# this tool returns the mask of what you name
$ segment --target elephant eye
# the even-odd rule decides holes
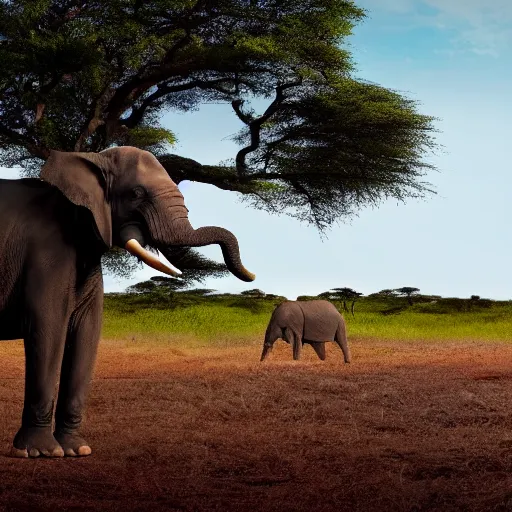
[[[135,187],[130,191],[130,195],[132,199],[139,199],[145,196],[146,195],[145,190],[141,187]]]

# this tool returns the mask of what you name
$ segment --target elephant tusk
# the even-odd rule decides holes
[[[172,276],[177,276],[183,273],[178,269],[173,269],[165,264],[157,257],[142,247],[139,242],[135,239],[130,239],[125,243],[125,248],[129,253],[138,258],[146,264],[151,267],[158,271],[165,273]]]

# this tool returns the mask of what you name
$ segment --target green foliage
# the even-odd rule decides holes
[[[268,300],[274,300],[279,302],[286,301],[287,299],[286,297],[275,294],[266,294],[265,297]]]
[[[385,289],[380,291],[369,295],[369,297],[394,297],[397,295],[396,290],[390,289]]]
[[[272,123],[264,128],[265,141],[252,156],[253,165],[263,170],[252,175],[285,184],[287,191],[267,196],[267,203],[271,208],[292,209],[294,216],[313,223],[321,229],[342,216],[349,216],[365,204],[378,204],[381,200],[392,197],[402,201],[411,197],[422,197],[434,191],[420,179],[432,166],[423,160],[424,156],[436,146],[432,138],[434,118],[418,113],[416,103],[394,92],[373,84],[359,82],[350,78],[335,76],[312,91],[310,86],[298,87],[294,95],[290,94],[285,104],[272,116]],[[236,140],[247,142],[249,134],[242,132]]]
[[[169,130],[160,127],[144,126],[140,125],[128,130],[125,136],[124,144],[145,149],[157,154],[166,150],[168,145],[174,145],[176,141],[174,133]]]
[[[151,293],[155,291],[157,287],[157,284],[153,281],[149,280],[149,281],[140,282],[128,287],[127,291],[128,293],[147,294]]]
[[[317,297],[332,301],[337,301],[342,302],[343,310],[348,312],[347,301],[351,301],[351,312],[354,316],[354,311],[355,303],[363,294],[352,289],[353,288],[343,287],[341,288],[334,288],[328,291],[319,294]]]
[[[187,294],[192,295],[200,296],[205,297],[203,296],[209,295],[215,292],[216,291],[212,289],[208,289],[202,288],[204,289],[195,289],[187,290]]]
[[[244,202],[276,214],[284,213],[313,224],[321,231],[369,204],[374,205],[387,198],[423,197],[433,191],[422,179],[433,167],[423,159],[434,147],[434,118],[419,113],[415,102],[382,87],[354,79],[352,59],[344,43],[366,13],[350,0],[295,0],[263,2],[240,0],[197,1],[175,0],[118,0],[93,2],[37,0],[0,0],[0,166],[21,166],[26,176],[36,176],[51,149],[70,151],[99,151],[114,144],[128,144],[153,151],[176,183],[187,179],[242,193]],[[167,152],[177,136],[159,124],[164,112],[188,112],[212,101],[230,104],[244,127],[234,139],[242,146],[233,161],[211,167]],[[105,268],[112,273],[124,273],[136,264],[115,250],[103,259]],[[249,104],[253,98],[268,99],[268,108],[260,115]]]
[[[178,290],[192,285],[192,283],[176,278],[170,278],[163,276],[155,276],[146,281],[137,283],[127,288],[127,293],[144,294],[152,294],[156,297],[171,295]]]
[[[199,1],[165,0],[142,2],[135,0],[89,2],[37,0],[0,0],[0,165],[22,165],[27,175],[35,175],[51,149],[70,151],[97,151],[114,144],[129,144],[153,150],[176,183],[184,179],[209,183],[224,189],[242,193],[246,202],[276,213],[286,213],[317,226],[322,231],[336,221],[356,212],[360,208],[392,196],[400,200],[430,194],[430,187],[420,180],[432,167],[422,159],[435,145],[432,137],[434,118],[418,113],[416,104],[395,92],[352,78],[352,60],[344,42],[366,13],[349,0],[288,0],[284,2],[249,2],[242,0]],[[166,154],[176,135],[158,124],[165,111],[186,112],[212,101],[230,104],[244,127],[236,139],[242,147],[232,162],[216,166],[204,166],[192,160]],[[260,116],[250,106],[252,98],[268,98],[268,108]]]
[[[413,304],[412,297],[417,295],[418,294],[420,290],[418,288],[412,287],[403,287],[395,290],[395,291],[398,296],[402,296],[406,297],[409,304],[411,305]]]
[[[394,290],[397,295],[400,296],[405,296],[410,297],[410,296],[418,294],[420,290],[419,288],[411,287],[401,287],[403,288],[398,288]]]
[[[348,54],[336,47],[351,31],[353,24],[363,17],[363,12],[348,1],[293,0],[286,2],[250,3],[238,0],[222,0],[218,2],[188,2],[173,0],[142,2],[137,0],[96,2],[3,0],[0,4],[0,60],[2,67],[1,94],[8,100],[5,113],[15,115],[20,106],[32,117],[20,125],[21,137],[13,143],[44,142],[45,129],[37,130],[34,118],[38,103],[45,105],[46,116],[59,124],[65,122],[70,132],[61,131],[59,141],[61,149],[72,149],[78,139],[85,149],[114,141],[123,125],[131,129],[147,120],[153,126],[160,110],[167,107],[186,111],[205,101],[215,99],[228,100],[242,93],[270,94],[276,82],[296,69],[315,74],[325,70],[347,71],[351,66]],[[83,130],[92,119],[104,124],[108,132],[95,141],[96,128],[80,140]],[[313,18],[317,26],[310,25]]]
[[[266,294],[261,290],[259,289],[249,289],[251,290],[246,290],[239,293],[243,296],[252,297],[265,297]]]
[[[344,300],[342,301],[351,300],[355,300],[363,294],[352,289],[347,287],[341,288],[334,288],[328,291],[319,294],[318,297],[327,299],[338,300]]]
[[[406,297],[393,295],[371,294],[358,300],[358,310],[363,313],[367,313],[383,315],[402,315],[405,313],[424,314],[443,315],[452,315],[461,313],[476,314],[486,309],[497,307],[500,308],[509,302],[500,302],[483,299],[478,300],[461,298],[444,298],[434,295],[415,295],[414,302],[411,306]]]
[[[258,314],[267,309],[267,305],[262,301],[248,299],[248,298],[244,296],[240,298],[235,300],[228,305],[232,308],[244,309],[253,314]]]
[[[476,301],[471,299],[455,298],[443,298],[442,300],[438,300],[429,304],[425,309],[432,313],[449,315],[455,312],[468,313],[475,313],[493,307],[493,301],[487,299],[483,299]]]
[[[102,263],[103,271],[109,274],[122,278],[128,278],[136,270],[139,265],[138,260],[123,249],[113,248],[103,256]]]
[[[128,293],[149,293],[159,297],[163,296],[170,297],[175,291],[191,287],[198,283],[204,282],[206,278],[221,278],[229,273],[225,264],[216,262],[205,257],[192,248],[186,247],[166,249],[166,255],[174,265],[182,271],[180,278],[171,278],[164,276],[155,276],[144,282],[133,285],[127,289]],[[137,263],[136,259],[132,257],[125,251],[118,249],[112,258],[108,252],[105,259],[104,268],[107,272],[119,275],[124,272],[123,277],[128,277]]]

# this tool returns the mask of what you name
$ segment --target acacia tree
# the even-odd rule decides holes
[[[355,303],[359,297],[360,297],[364,294],[356,291],[351,288],[345,287],[340,288],[334,288],[328,291],[322,293],[317,296],[319,297],[334,300],[342,301],[344,311],[348,312],[348,309],[346,303],[348,300],[352,301],[351,306],[351,312],[354,317],[354,311]]]
[[[417,295],[418,294],[420,290],[419,288],[411,287],[403,287],[401,288],[395,289],[395,292],[400,296],[404,296],[406,297],[409,304],[409,305],[413,306],[413,301],[412,299],[413,295]]]
[[[385,298],[387,299],[397,297],[397,291],[393,289],[384,289],[382,290],[368,295],[369,298]]]
[[[249,289],[251,290],[247,290],[240,292],[240,295],[248,297],[254,297],[263,298],[267,295],[262,290],[258,289]]]
[[[35,175],[53,148],[65,151],[98,151],[113,145],[132,145],[153,151],[174,181],[193,180],[242,194],[247,203],[275,213],[285,213],[315,225],[322,232],[334,222],[354,213],[361,207],[391,197],[401,200],[425,196],[433,190],[421,179],[431,167],[423,158],[434,146],[432,117],[418,113],[416,103],[395,92],[354,78],[351,57],[343,43],[356,23],[363,19],[366,13],[349,0],[163,0],[153,1],[127,0],[0,0],[0,166],[22,166],[26,175]],[[241,148],[230,162],[211,166],[169,152],[175,135],[159,123],[165,111],[189,111],[211,101],[224,102],[239,118],[242,130],[233,136]],[[251,109],[252,98],[263,98],[269,103],[262,113]]]

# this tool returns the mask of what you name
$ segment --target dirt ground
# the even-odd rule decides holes
[[[83,430],[93,449],[93,456],[81,459],[13,459],[6,456],[20,417],[23,393],[23,355],[21,342],[0,342],[0,511],[214,511],[512,511],[512,344],[485,342],[399,342],[352,339],[353,364],[344,366],[340,349],[329,343],[326,362],[319,361],[309,345],[303,352],[303,361],[293,363],[289,346],[280,341],[266,363],[259,363],[260,340],[247,347],[194,350],[181,349],[178,342],[156,347],[130,342],[102,342]]]

